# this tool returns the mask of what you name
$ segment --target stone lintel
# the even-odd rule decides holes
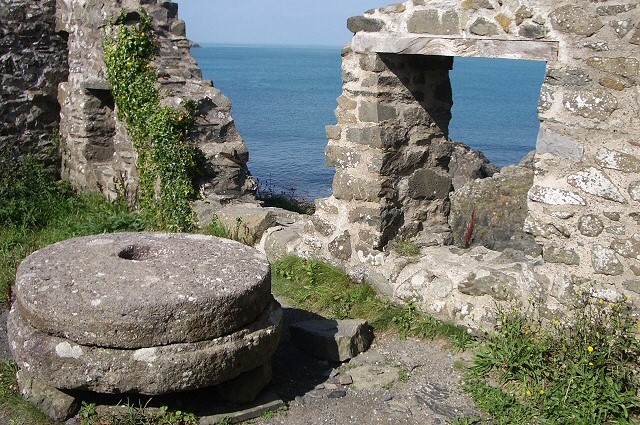
[[[558,41],[483,39],[454,37],[438,37],[411,35],[371,34],[358,33],[353,37],[352,48],[356,53],[383,53],[451,56],[499,58],[554,61],[558,59]]]

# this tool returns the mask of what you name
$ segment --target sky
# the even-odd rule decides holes
[[[346,28],[347,17],[358,15],[369,9],[383,6],[394,2],[390,0],[177,0],[179,7],[179,16],[186,22],[188,38],[199,43],[238,44],[342,46],[348,42],[352,35]]]

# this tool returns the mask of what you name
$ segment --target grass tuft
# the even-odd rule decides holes
[[[640,412],[638,393],[640,389],[638,360],[640,345],[635,334],[636,321],[631,315],[631,307],[624,304],[609,304],[583,295],[574,311],[575,316],[571,324],[562,325],[557,321],[550,321],[535,317],[534,311],[521,313],[518,309],[501,313],[501,323],[499,328],[478,351],[465,377],[465,389],[473,395],[479,407],[489,414],[496,425],[537,423],[560,424],[636,424],[633,415]]]
[[[272,282],[274,293],[288,298],[301,307],[336,319],[357,318],[365,319],[378,331],[397,331],[401,337],[417,337],[431,339],[442,336],[448,337],[456,348],[463,349],[471,344],[472,339],[464,329],[442,322],[418,311],[413,303],[400,307],[378,297],[373,289],[368,284],[355,284],[340,270],[324,262],[317,260],[305,260],[295,257],[288,257],[274,263]]]

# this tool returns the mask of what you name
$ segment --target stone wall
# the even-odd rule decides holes
[[[205,199],[224,197],[236,198],[255,191],[255,184],[247,169],[248,151],[236,129],[231,113],[231,102],[209,81],[202,80],[201,72],[190,52],[184,24],[178,17],[178,7],[176,3],[152,0],[126,0],[115,2],[95,0],[82,1],[64,0],[58,2],[58,26],[69,33],[69,79],[60,86],[59,101],[62,106],[61,123],[63,162],[63,176],[71,181],[76,187],[100,191],[113,198],[117,195],[118,188],[124,185],[129,193],[137,191],[136,153],[122,123],[117,122],[114,104],[106,79],[102,52],[103,28],[124,9],[136,11],[143,7],[151,17],[160,47],[153,64],[159,71],[158,85],[162,103],[178,107],[183,99],[195,100],[199,106],[199,114],[191,138],[203,151],[208,161],[207,172],[200,183],[200,191]]]
[[[28,153],[33,153],[51,165],[57,164],[57,139],[60,108],[57,101],[57,88],[59,83],[65,80],[68,71],[67,60],[66,34],[57,32],[55,26],[55,0],[0,0],[0,153],[0,161],[6,160]]]
[[[328,127],[327,161],[337,167],[332,198],[317,200],[317,210],[299,243],[290,243],[288,249],[302,255],[324,257],[372,283],[392,297],[414,301],[425,310],[475,328],[491,327],[495,302],[522,303],[536,300],[547,315],[562,316],[577,291],[588,291],[607,302],[640,301],[640,88],[640,33],[637,1],[621,0],[614,3],[532,0],[524,1],[464,0],[414,0],[365,12],[347,22],[355,37],[343,52],[343,89],[336,112],[338,125]],[[498,173],[481,155],[446,139],[452,97],[448,74],[455,56],[469,56],[545,60],[548,66],[538,108],[541,125],[535,156],[519,167],[510,167]],[[400,240],[421,246],[420,255],[407,259],[393,249]],[[453,200],[455,214],[449,214]],[[469,181],[493,175],[490,179]]]

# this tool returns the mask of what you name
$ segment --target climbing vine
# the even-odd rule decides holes
[[[193,227],[195,215],[190,202],[195,196],[194,182],[202,167],[202,152],[192,143],[188,142],[188,135],[194,123],[196,104],[192,101],[185,101],[180,109],[160,105],[156,82],[158,77],[157,70],[150,64],[159,48],[153,33],[151,18],[143,9],[139,14],[139,20],[134,24],[128,26],[127,19],[130,14],[123,10],[115,23],[106,27],[104,41],[104,56],[107,77],[118,112],[118,119],[124,122],[138,155],[138,168],[140,179],[139,207],[157,228],[183,232]]]

